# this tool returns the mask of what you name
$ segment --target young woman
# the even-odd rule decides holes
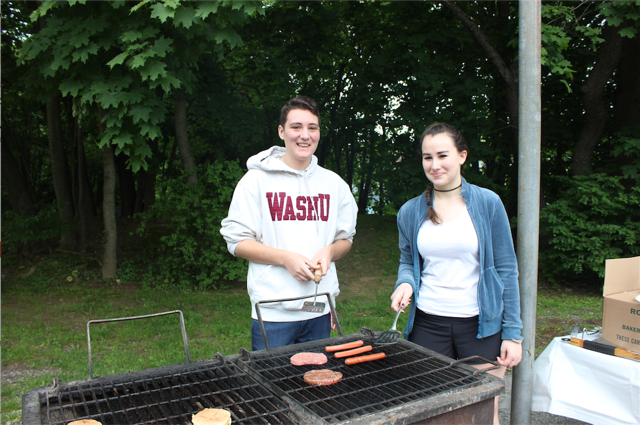
[[[401,255],[397,281],[390,306],[396,311],[411,305],[404,338],[454,359],[478,356],[498,363],[501,368],[488,372],[503,379],[507,367],[515,367],[522,359],[522,343],[517,263],[507,214],[500,199],[494,192],[468,183],[461,175],[461,169],[468,155],[466,143],[460,131],[447,124],[435,123],[428,127],[421,136],[422,161],[425,174],[430,183],[426,192],[403,205],[398,214],[399,244]],[[486,368],[494,366],[480,359],[469,363],[478,368]],[[494,422],[498,424],[498,405],[496,396]]]

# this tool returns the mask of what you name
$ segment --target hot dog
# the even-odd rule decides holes
[[[333,355],[337,358],[348,357],[353,356],[367,352],[372,350],[372,346],[368,345],[370,346],[366,346],[350,350],[337,352]]]
[[[364,362],[375,360],[382,359],[386,357],[386,353],[374,353],[376,354],[371,354],[363,356],[353,357],[352,357],[345,359],[345,364],[348,365],[352,365]]]
[[[343,344],[342,345],[328,346],[324,349],[328,352],[333,352],[346,350],[355,348],[360,347],[364,345],[364,342],[361,340]]]

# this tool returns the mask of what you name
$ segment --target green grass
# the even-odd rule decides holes
[[[22,264],[14,258],[4,264],[2,287],[2,370],[2,424],[21,423],[21,395],[37,387],[50,384],[55,376],[66,382],[89,378],[86,324],[88,320],[135,316],[175,310],[183,311],[192,360],[212,358],[218,351],[224,355],[237,354],[240,347],[250,348],[250,303],[244,282],[225,283],[226,289],[215,291],[187,291],[150,289],[150,281],[146,281],[144,258],[120,253],[119,284],[114,281],[100,279],[99,256],[56,252]],[[341,293],[337,300],[337,313],[344,334],[358,333],[362,326],[374,330],[390,329],[394,317],[389,298],[394,288],[398,262],[397,231],[394,217],[360,216],[357,233],[351,253],[337,263],[341,284]],[[90,325],[94,377],[186,362],[177,314],[157,318]],[[554,337],[568,334],[573,324],[578,323],[590,329],[600,325],[602,317],[602,296],[595,290],[567,292],[566,288],[541,284],[538,293],[538,313],[536,343],[536,356]],[[397,329],[404,329],[407,315],[401,315]],[[135,240],[123,239],[123,246],[136,247]]]

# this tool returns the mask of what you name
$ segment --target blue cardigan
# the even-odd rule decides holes
[[[461,193],[464,199],[478,238],[480,271],[478,286],[479,323],[477,339],[493,335],[502,330],[502,339],[521,339],[522,323],[520,316],[520,301],[517,263],[507,214],[498,195],[491,191],[468,183],[463,177]],[[397,281],[395,287],[403,283],[411,284],[414,294],[404,335],[407,339],[413,327],[416,309],[416,297],[419,292],[423,262],[417,248],[417,239],[418,231],[429,213],[425,193],[405,203],[398,213],[397,222],[399,233],[400,262]]]

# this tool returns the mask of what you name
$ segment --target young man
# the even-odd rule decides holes
[[[255,305],[258,301],[299,297],[315,294],[314,271],[318,269],[323,273],[317,292],[329,292],[334,300],[339,293],[339,286],[334,262],[349,252],[355,233],[357,206],[349,187],[338,175],[319,166],[314,155],[320,138],[320,122],[317,104],[309,97],[299,96],[288,101],[282,108],[278,133],[286,147],[275,146],[252,157],[247,162],[248,171],[235,189],[228,217],[223,220],[221,232],[231,254],[249,260],[247,285],[252,305],[252,350],[259,350],[265,347],[256,312]],[[260,304],[260,310],[270,348],[331,337],[331,321],[329,303],[319,298],[326,306],[322,313],[314,313],[300,310],[305,300]]]

